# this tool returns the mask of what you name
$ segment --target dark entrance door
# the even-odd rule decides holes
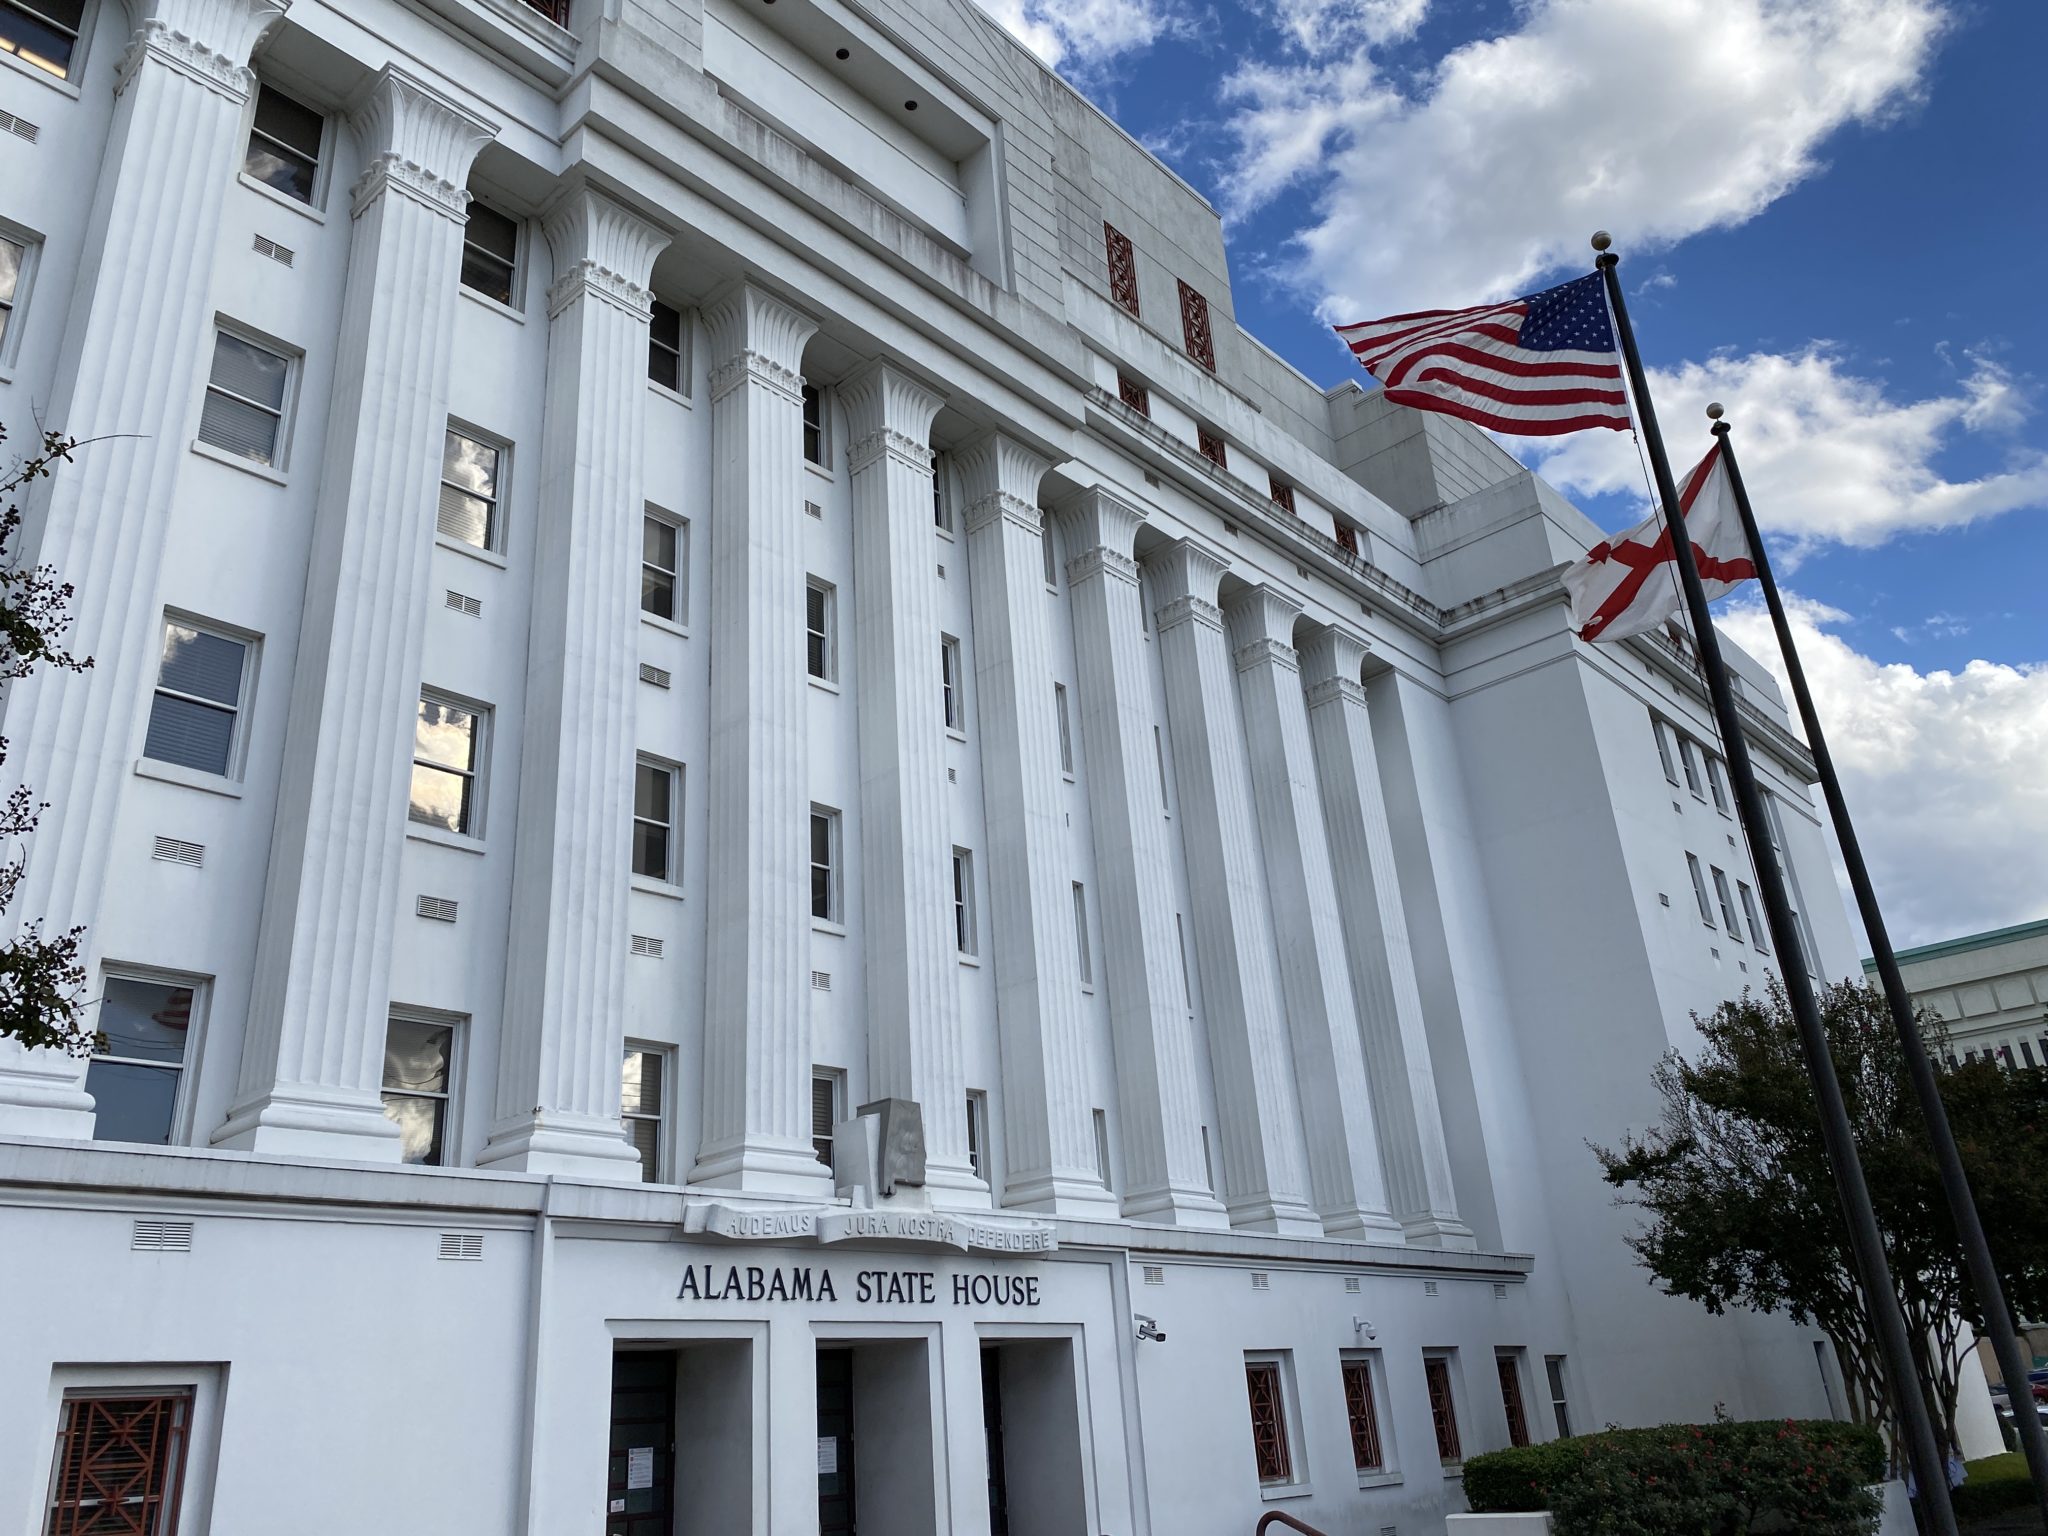
[[[820,1347],[816,1355],[819,1525],[820,1536],[856,1536],[853,1429],[853,1358],[851,1349]]]
[[[983,1409],[985,1426],[989,1508],[991,1536],[1008,1536],[1005,1458],[1001,1400],[1001,1351],[997,1346],[984,1345],[980,1351]]]
[[[673,1352],[615,1352],[612,1388],[606,1536],[667,1536],[672,1530],[674,1495],[674,1428],[677,1360]]]

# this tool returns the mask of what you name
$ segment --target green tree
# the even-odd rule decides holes
[[[49,567],[23,564],[18,550],[23,516],[13,497],[17,490],[69,460],[77,441],[45,431],[38,450],[17,460],[0,484],[0,652],[0,686],[26,676],[39,664],[78,672],[92,665],[61,648],[74,590]],[[46,935],[34,919],[21,925],[16,939],[0,948],[0,1034],[30,1047],[61,1049],[78,1056],[90,1052],[98,1037],[80,1019],[80,997],[85,978],[79,957],[82,928]],[[0,868],[0,910],[6,909],[16,896],[26,866],[24,844],[46,804],[35,799],[32,787],[20,786],[0,804],[0,838],[16,849],[14,859]],[[8,743],[0,737],[0,761],[4,761]],[[0,443],[6,440],[5,426],[0,424]]]
[[[1856,1280],[1848,1233],[1823,1150],[1817,1109],[1788,1002],[1775,977],[1763,997],[1750,992],[1695,1020],[1701,1044],[1689,1057],[1669,1052],[1652,1074],[1664,1106],[1661,1124],[1613,1150],[1593,1148],[1621,1201],[1649,1217],[1629,1244],[1668,1293],[1695,1299],[1716,1314],[1734,1305],[1817,1324],[1833,1339],[1857,1420],[1893,1428],[1873,1323]],[[1825,1027],[1923,1378],[1932,1383],[1933,1409],[1953,1444],[1966,1323],[1982,1325],[1884,995],[1875,986],[1846,982],[1824,988],[1820,1000]],[[2048,1182],[2039,1177],[2048,1146],[2048,1073],[2005,1070],[1984,1059],[1942,1071],[1942,1094],[2012,1306],[2023,1315],[2042,1316],[2048,1299]],[[1929,1053],[1938,1064],[1948,1056],[1947,1030],[1925,1009],[1918,1018]]]

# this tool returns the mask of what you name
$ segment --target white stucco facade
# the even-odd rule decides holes
[[[1662,637],[1597,651],[1572,639],[1556,570],[1598,536],[1584,517],[1477,431],[1304,379],[1236,327],[1216,213],[964,0],[571,0],[557,21],[519,0],[95,0],[32,49],[14,0],[0,0],[0,235],[19,256],[0,341],[0,413],[21,448],[34,421],[91,442],[27,499],[26,553],[77,586],[71,647],[95,665],[10,686],[5,774],[48,802],[9,921],[84,927],[89,996],[111,1039],[93,1063],[0,1043],[0,1287],[26,1304],[0,1336],[0,1532],[42,1531],[90,1402],[178,1401],[179,1530],[493,1532],[1240,1533],[1274,1508],[1325,1531],[1424,1536],[1462,1505],[1457,1460],[1510,1441],[1509,1378],[1525,1429],[1831,1411],[1811,1334],[1768,1319],[1713,1318],[1647,1283],[1588,1150],[1656,1117],[1649,1068],[1707,1010],[1772,967],[1692,666]],[[1763,671],[1738,655],[1745,718],[1820,973],[1855,966],[1799,748]],[[924,1181],[880,1194],[869,1103],[920,1106]]]

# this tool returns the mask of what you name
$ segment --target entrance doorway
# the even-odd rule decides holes
[[[816,1353],[819,1536],[940,1536],[938,1475],[942,1472],[934,1420],[936,1338],[869,1337],[819,1341]]]
[[[983,1412],[984,1416],[990,1529],[991,1536],[1008,1536],[1006,1461],[1002,1416],[1001,1387],[1001,1349],[997,1346],[984,1343],[980,1352]]]
[[[608,1474],[606,1536],[669,1536],[673,1526],[676,1356],[668,1351],[618,1351],[613,1358]]]
[[[1096,1529],[1088,1514],[1094,1500],[1085,1469],[1080,1401],[1072,1340],[1063,1336],[985,1341],[981,1348],[983,1410],[987,1449],[991,1536],[1087,1536]],[[1013,1504],[1009,1490],[1029,1490]]]
[[[818,1487],[820,1536],[856,1536],[853,1351],[849,1348],[819,1346],[816,1362]]]

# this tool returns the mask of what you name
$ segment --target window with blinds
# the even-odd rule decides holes
[[[248,657],[251,647],[247,641],[204,627],[194,620],[166,619],[158,683],[154,692],[142,755],[149,759],[222,776],[231,776],[235,770]]]
[[[1496,1357],[1497,1373],[1511,1446],[1519,1447],[1528,1445],[1531,1441],[1523,1395],[1520,1366],[1515,1352],[1501,1352]]]
[[[1248,1360],[1245,1367],[1255,1461],[1261,1484],[1286,1484],[1294,1481],[1280,1365],[1277,1360]]]
[[[1546,1376],[1557,1433],[1560,1438],[1568,1437],[1571,1433],[1565,1378],[1565,1356],[1545,1356]]]
[[[249,139],[245,150],[244,175],[293,199],[309,205],[314,201],[319,171],[319,159],[325,132],[325,116],[267,83],[260,85]]]
[[[1356,1471],[1363,1473],[1378,1473],[1386,1470],[1386,1460],[1379,1424],[1371,1361],[1363,1356],[1342,1360],[1342,1374],[1349,1428]]]
[[[62,1405],[45,1533],[50,1536],[171,1536],[177,1530],[193,1401],[192,1387],[131,1393],[68,1393]]]
[[[485,297],[508,306],[514,304],[520,243],[520,223],[473,196],[468,208],[460,280],[462,285]]]
[[[203,405],[198,435],[201,441],[229,453],[267,466],[280,463],[287,388],[293,360],[281,353],[223,329],[216,332],[216,343]]]
[[[622,1119],[626,1135],[640,1158],[643,1183],[662,1183],[666,1108],[665,1078],[666,1054],[659,1049],[628,1044],[624,1051],[622,1079]]]
[[[503,544],[500,511],[503,448],[450,427],[446,432],[436,528],[443,537],[480,549],[499,551]]]
[[[1440,1463],[1448,1466],[1461,1463],[1463,1458],[1453,1391],[1449,1357],[1441,1355],[1430,1355],[1424,1359],[1425,1377]]]
[[[819,1068],[813,1073],[811,1110],[813,1147],[818,1160],[829,1168],[834,1167],[834,1127],[840,1117],[841,1073]]]

